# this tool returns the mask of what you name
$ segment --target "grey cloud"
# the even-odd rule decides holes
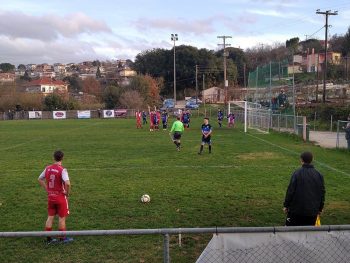
[[[2,61],[8,62],[16,64],[23,63],[25,64],[30,63],[51,63],[60,62],[64,63],[84,61],[90,59],[102,59],[106,58],[96,53],[93,46],[89,43],[81,41],[65,39],[63,40],[47,43],[39,40],[17,39],[12,39],[5,37],[0,37],[0,56]]]
[[[185,33],[183,32],[198,34],[208,34],[214,32],[213,23],[214,22],[213,18],[210,18],[202,20],[198,20],[188,21],[184,19],[179,18],[175,19],[158,19],[140,18],[132,24],[137,27],[141,31],[159,29],[167,29],[175,31]]]
[[[61,36],[68,37],[73,37],[83,33],[87,33],[89,34],[101,32],[112,32],[110,28],[102,21],[95,20],[82,13],[76,13],[65,16],[50,15],[38,16],[27,15],[23,13],[6,11],[7,12],[0,12],[0,26],[1,30],[0,34],[12,38],[21,38],[36,39],[46,41],[51,41],[57,39]]]
[[[188,33],[196,35],[211,34],[217,30],[215,28],[216,24],[223,24],[227,28],[235,32],[239,32],[243,30],[242,25],[247,24],[252,24],[256,22],[256,18],[248,14],[247,16],[241,16],[234,19],[222,14],[218,14],[212,16],[205,19],[197,20],[188,20],[180,18],[174,19],[158,19],[140,18],[132,23],[140,31],[150,31],[158,29],[171,30],[175,32],[182,33]]]

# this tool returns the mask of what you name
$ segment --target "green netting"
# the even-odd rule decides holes
[[[284,61],[272,62],[262,66],[258,66],[255,71],[249,73],[248,82],[248,88],[265,88],[270,86],[275,86],[288,85],[290,81],[288,77],[288,60],[282,60]]]

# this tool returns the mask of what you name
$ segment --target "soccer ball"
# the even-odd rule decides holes
[[[144,194],[143,196],[142,194],[141,201],[143,203],[149,203],[151,200],[150,196],[148,194]]]

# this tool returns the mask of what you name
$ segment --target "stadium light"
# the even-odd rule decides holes
[[[178,34],[171,34],[171,40],[173,41],[174,45],[173,50],[174,48],[174,106],[176,106],[176,58],[175,56],[176,52],[175,54],[176,50],[175,52],[176,41],[178,41]]]

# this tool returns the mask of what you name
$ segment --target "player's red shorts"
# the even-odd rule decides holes
[[[69,215],[69,210],[68,201],[65,195],[64,195],[53,198],[49,198],[48,201],[48,215],[51,216],[55,216],[57,213],[59,217],[65,217]]]

